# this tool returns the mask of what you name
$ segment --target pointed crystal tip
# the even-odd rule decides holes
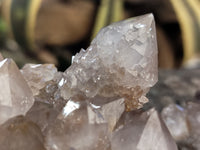
[[[142,16],[129,19],[111,24],[100,31],[87,50],[81,50],[80,53],[76,54],[73,60],[73,64],[65,71],[64,76],[65,83],[62,87],[61,92],[63,97],[66,99],[73,97],[81,93],[88,98],[92,98],[96,96],[109,97],[119,97],[125,99],[126,107],[127,110],[131,110],[137,108],[141,108],[148,100],[144,98],[149,88],[153,86],[157,81],[157,76],[158,72],[157,67],[157,45],[154,18],[152,14],[148,14]]]
[[[0,61],[0,90],[0,124],[12,117],[19,115],[24,115],[30,108],[33,104],[34,100],[33,95],[29,87],[23,77],[14,61],[11,59],[5,59],[2,61]]]

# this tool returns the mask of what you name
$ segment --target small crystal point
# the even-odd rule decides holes
[[[104,106],[97,106],[92,104],[88,105],[87,109],[88,111],[88,119],[90,124],[94,124],[107,123],[109,128],[111,132],[112,131],[116,125],[119,119],[125,110],[124,101],[124,99],[122,98],[120,99],[118,99],[111,102],[103,105]]]
[[[64,72],[64,79],[65,83],[61,89],[61,93],[64,98],[68,99],[77,95],[81,94],[85,96],[89,99],[97,96],[108,97],[119,97],[125,99],[126,109],[129,110],[140,108],[148,101],[144,98],[150,87],[152,87],[157,81],[157,45],[154,18],[152,14],[148,14],[112,24],[102,29],[86,51],[82,50],[80,53],[76,54],[73,60],[73,64]]]
[[[165,126],[157,112],[153,109],[147,112],[140,113],[137,113],[133,112],[125,114],[123,124],[119,126],[119,129],[115,129],[117,130],[113,133],[112,140],[112,150],[132,150],[130,149],[139,150],[177,150],[177,148],[176,144],[170,134],[168,130]]]
[[[2,61],[0,61],[0,109],[0,124],[7,120],[8,119],[14,116],[21,115],[25,115],[25,114],[30,108],[33,105],[34,101],[33,95],[29,87],[20,72],[18,68],[12,59],[5,59]]]
[[[163,121],[161,119],[158,113],[159,112],[153,111],[150,116],[144,129],[142,135],[141,134],[140,140],[137,146],[138,150],[147,150],[151,149],[156,150],[178,150],[175,142],[169,132]]]

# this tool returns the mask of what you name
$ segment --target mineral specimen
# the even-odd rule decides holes
[[[15,116],[22,114],[23,115],[28,111],[33,104],[34,100],[33,95],[29,87],[20,72],[18,68],[12,59],[5,59],[1,61],[0,62],[0,110],[0,124],[12,117]]]
[[[0,150],[23,150],[27,149],[42,150],[177,150],[177,147],[167,128],[160,118],[158,112],[153,109],[147,111],[139,110],[148,100],[145,96],[148,91],[157,81],[157,52],[155,28],[153,16],[152,14],[142,16],[115,23],[101,30],[90,46],[87,50],[83,50],[74,57],[72,65],[64,73],[58,72],[56,68],[52,65],[35,65],[31,64],[25,65],[20,72],[12,60],[8,59],[0,61],[0,86],[2,90],[0,92],[0,121],[4,122],[0,127]],[[25,116],[16,116],[21,114]]]
[[[154,18],[152,14],[148,14],[143,16],[115,23],[108,26],[102,29],[86,50],[82,49],[80,53],[76,54],[73,60],[73,63],[64,73],[63,85],[61,89],[61,94],[66,100],[80,95],[87,97],[87,99],[93,98],[97,96],[104,97],[114,97],[125,98],[126,110],[141,108],[143,104],[148,101],[145,96],[151,86],[152,87],[157,81],[157,47]]]

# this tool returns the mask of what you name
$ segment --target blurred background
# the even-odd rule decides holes
[[[200,36],[200,0],[0,0],[0,52],[6,57],[10,57],[14,59],[21,68],[26,63],[53,63],[62,71],[66,69],[71,63],[71,56],[77,53],[82,48],[87,48],[91,40],[101,28],[113,22],[127,18],[149,13],[153,13],[155,17],[156,22],[159,53],[159,67],[167,69],[178,68],[188,66],[199,66]]]

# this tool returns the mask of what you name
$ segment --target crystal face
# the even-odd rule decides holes
[[[33,95],[29,87],[20,72],[18,68],[12,59],[5,59],[2,61],[0,61],[0,109],[0,124],[2,123],[11,117],[22,114],[23,115],[28,111],[33,104],[34,100]]]
[[[124,114],[123,125],[122,127],[121,127],[113,133],[112,138],[112,150],[132,150],[130,149],[139,150],[151,150],[149,149],[156,150],[177,150],[177,147],[170,134],[166,127],[160,118],[158,113],[154,110],[152,109],[151,111],[145,112],[134,113],[134,112]]]
[[[161,114],[163,119],[169,130],[171,134],[176,141],[181,141],[186,139],[189,135],[189,128],[187,120],[186,114],[183,108],[177,105],[173,104],[172,104],[163,109]]]
[[[148,101],[143,97],[148,91],[157,81],[157,47],[154,18],[152,14],[148,14],[143,16],[115,23],[102,29],[86,51],[82,49],[80,53],[76,54],[73,60],[73,64],[64,72],[65,83],[62,88],[61,93],[65,99],[68,99],[81,94],[89,98],[97,96],[108,97],[118,97],[125,98],[126,109],[129,110],[142,107],[142,105]]]
[[[173,104],[169,104],[171,105],[165,107],[162,111],[162,117],[168,128],[174,139],[175,139],[179,146],[181,150],[189,150],[193,149],[197,150],[200,149],[200,134],[199,127],[200,123],[199,119],[200,113],[200,103],[198,102],[191,102],[191,101],[187,103],[183,106]]]
[[[57,73],[57,69],[54,65],[50,64],[43,64],[45,65],[39,64],[27,64],[21,69],[21,73],[22,73],[24,77],[31,89],[34,95],[38,95],[40,90],[46,86],[47,82],[53,80],[56,73]]]

